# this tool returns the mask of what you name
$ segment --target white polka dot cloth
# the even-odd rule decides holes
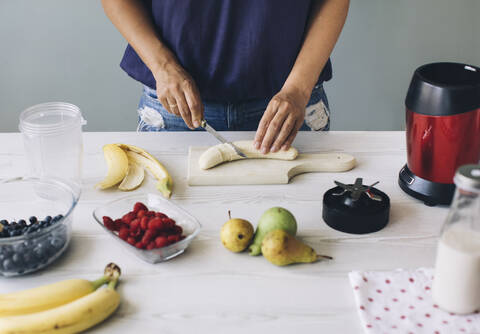
[[[398,270],[386,272],[364,272],[354,271],[349,274],[350,281],[353,289],[361,324],[366,334],[384,334],[388,333],[417,334],[452,334],[459,333],[480,334],[480,315],[478,311],[470,315],[457,315],[441,310],[433,301],[431,295],[431,288],[433,280],[433,269],[422,268],[414,270]]]

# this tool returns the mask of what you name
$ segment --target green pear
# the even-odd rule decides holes
[[[317,255],[313,248],[303,243],[283,230],[275,230],[268,233],[263,240],[261,248],[263,256],[270,262],[278,266],[283,266],[295,263],[311,263],[316,261],[320,258],[328,259],[332,259],[331,257],[322,255]]]
[[[233,252],[240,252],[246,249],[250,243],[253,237],[254,229],[251,223],[246,220],[237,218],[231,218],[222,226],[220,234],[221,240],[223,245],[229,250]],[[229,214],[230,217],[230,211]]]
[[[296,235],[297,228],[297,224],[295,219],[293,215],[287,210],[283,208],[279,207],[273,207],[264,212],[261,217],[258,224],[255,234],[253,242],[249,248],[249,255],[257,255],[261,254],[261,248],[262,242],[266,234],[268,234],[270,231],[280,229],[285,231],[292,235]]]

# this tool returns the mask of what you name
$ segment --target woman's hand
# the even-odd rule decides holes
[[[191,129],[199,127],[203,116],[203,104],[197,86],[189,74],[178,64],[167,63],[158,70],[153,72],[156,82],[157,95],[159,100],[165,109],[170,113],[182,117],[188,127]]]
[[[309,96],[304,95],[299,89],[283,87],[281,91],[274,96],[269,103],[259,124],[256,134],[254,144],[256,149],[260,149],[263,154],[270,152],[276,152],[281,149],[288,150],[303,123],[305,115],[305,108],[308,102]]]

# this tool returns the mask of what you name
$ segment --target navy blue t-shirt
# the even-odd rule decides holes
[[[222,102],[237,102],[260,98],[270,98],[280,90],[291,70],[302,44],[311,5],[311,0],[154,0],[145,2],[150,11],[158,33],[162,40],[177,57],[180,63],[193,78],[199,89],[203,100]],[[133,78],[154,89],[156,85],[152,74],[129,44],[120,65]],[[330,59],[319,77],[319,82],[329,80],[332,75]]]

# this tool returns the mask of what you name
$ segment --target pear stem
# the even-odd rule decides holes
[[[232,211],[228,210],[228,214],[230,221],[232,219],[231,216],[231,212]]]
[[[317,260],[333,260],[333,257],[330,256],[317,254]]]

